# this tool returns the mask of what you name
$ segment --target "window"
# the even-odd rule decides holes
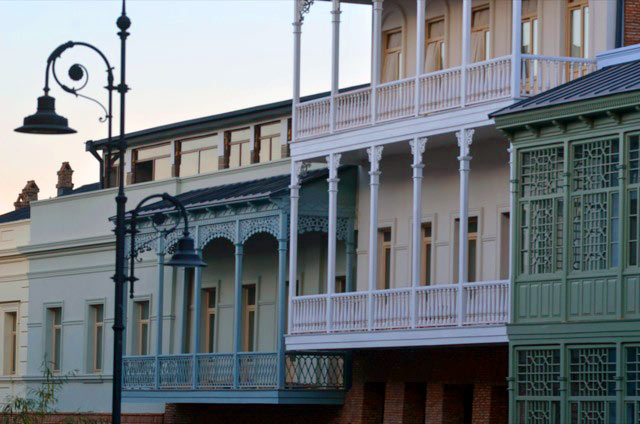
[[[346,291],[346,276],[336,276],[335,281],[335,293],[345,293]]]
[[[422,254],[421,269],[422,271],[421,284],[427,286],[432,284],[432,227],[431,223],[424,223],[422,226]]]
[[[103,368],[103,346],[104,324],[104,307],[101,303],[95,305],[91,305],[89,309],[90,316],[89,317],[90,330],[89,347],[89,358],[91,359],[90,370],[92,372],[100,372]]]
[[[478,231],[478,217],[468,217],[468,234],[467,238],[468,242],[467,251],[467,282],[475,282],[477,278],[477,265]],[[459,258],[458,254],[459,252],[459,230],[460,220],[456,217],[455,226],[455,257],[456,257],[455,264],[454,274],[456,282],[459,278],[458,270]]]
[[[392,241],[392,235],[391,228],[386,228],[378,229],[378,289],[389,289],[391,284],[391,263]]]
[[[171,145],[168,143],[161,145],[137,149],[133,151],[133,173],[134,183],[138,183],[163,179],[170,178],[172,165],[171,160]]]
[[[394,81],[401,78],[402,70],[402,62],[403,58],[402,53],[402,29],[396,29],[383,32],[383,57],[382,82]]]
[[[216,134],[203,137],[194,138],[183,140],[178,142],[179,154],[178,152],[179,170],[179,176],[184,177],[217,171],[218,169],[218,154]]]
[[[215,336],[216,314],[216,288],[204,289],[204,296],[206,308],[205,311],[205,340],[206,352],[211,353],[215,352]]]
[[[110,168],[106,176],[105,187],[109,188],[110,187],[115,187],[119,185],[119,158],[115,155],[111,155],[111,163],[107,164]]]
[[[522,20],[521,27],[522,31],[521,46],[521,52],[524,54],[539,54],[538,43],[538,28],[537,5],[537,0],[524,0],[522,3]]]
[[[587,58],[589,51],[589,35],[590,31],[589,24],[589,9],[588,0],[568,0],[567,5],[567,15],[568,19],[567,32],[567,55],[573,57]]]
[[[240,130],[229,131],[225,133],[225,147],[228,160],[228,167],[232,168],[249,165],[251,162],[251,147],[250,142],[251,140],[249,128],[239,129]]]
[[[257,158],[256,162],[262,163],[276,160],[281,158],[281,147],[280,143],[281,137],[281,123],[279,121],[256,126],[256,130],[257,150],[256,154]]]
[[[11,312],[5,312],[4,317],[4,375],[15,375],[17,370],[17,314],[16,310]]]
[[[444,69],[445,57],[445,22],[443,17],[442,17],[427,21],[426,36],[427,34],[425,60],[425,72],[432,72]]]
[[[47,309],[48,335],[47,333],[48,341],[48,350],[47,355],[49,359],[51,370],[54,372],[59,372],[61,368],[61,363],[62,321],[62,308],[57,307]]]
[[[490,10],[488,6],[487,6],[472,10],[471,48],[472,62],[477,62],[489,60],[491,56],[490,45],[491,45],[490,26]]]
[[[508,212],[500,213],[500,279],[505,280],[509,278],[509,274],[510,236],[510,213]]]
[[[249,352],[254,351],[255,330],[256,308],[256,285],[248,285],[243,287],[243,312],[244,334],[244,351]]]
[[[191,342],[192,338],[191,336],[193,327],[194,303],[194,268],[186,268],[184,271],[184,285],[185,283],[184,292],[185,299],[184,302],[185,309],[184,324],[184,330],[183,353],[191,353]]]
[[[137,355],[144,356],[149,354],[149,300],[137,301],[134,304],[134,320],[135,318],[134,335],[135,339],[134,344],[135,354]]]

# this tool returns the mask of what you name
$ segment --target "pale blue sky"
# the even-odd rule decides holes
[[[132,24],[128,46],[127,83],[132,89],[127,98],[127,130],[131,131],[290,98],[292,83],[292,0],[211,0],[187,1],[129,0],[126,8]],[[73,169],[75,186],[98,181],[97,162],[84,149],[84,141],[106,137],[106,125],[99,123],[100,109],[92,103],[69,95],[54,87],[51,93],[57,100],[57,111],[69,119],[69,125],[79,132],[68,136],[33,136],[15,133],[13,129],[21,125],[23,117],[35,111],[36,99],[42,92],[46,59],[55,47],[68,40],[85,41],[94,44],[106,53],[113,66],[119,68],[119,44],[115,23],[120,11],[120,1],[46,1],[0,0],[2,27],[0,31],[0,164],[2,180],[0,187],[0,213],[12,210],[15,199],[27,180],[34,179],[40,188],[40,199],[55,196],[56,172],[63,161],[69,161]],[[317,1],[303,26],[303,56],[302,83],[303,95],[328,89],[330,85],[330,3]],[[371,12],[370,6],[343,5],[341,41],[341,87],[369,82]],[[87,93],[106,101],[104,66],[89,51],[76,48],[59,59],[59,75],[65,75],[69,65],[78,62],[88,66],[91,76]],[[117,135],[117,115],[114,128]]]

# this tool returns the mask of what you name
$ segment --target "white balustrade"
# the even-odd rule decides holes
[[[461,68],[452,68],[445,70],[434,72],[421,76],[419,80],[420,86],[420,113],[430,113],[455,108],[460,106],[461,96]]]
[[[332,331],[360,331],[367,328],[367,316],[366,312],[367,304],[367,294],[363,292],[352,292],[336,294],[332,297],[333,306]]]
[[[532,96],[551,89],[592,72],[597,69],[596,61],[591,59],[560,57],[555,57],[535,55],[526,55],[522,54],[521,96]]]
[[[457,323],[457,296],[458,290],[457,285],[452,285],[440,286],[436,285],[432,286],[421,287],[416,290],[416,315],[416,327],[424,327],[454,325]]]
[[[474,63],[468,66],[467,71],[467,80],[466,98],[468,104],[477,103],[509,97],[511,94],[511,56],[505,56],[486,61]]]
[[[373,325],[374,329],[382,329],[405,328],[409,327],[410,313],[410,309],[411,289],[395,289],[393,290],[382,290],[373,292]]]
[[[326,295],[314,295],[310,296],[294,297],[291,302],[293,318],[293,327],[290,332],[293,334],[300,333],[309,333],[326,331],[326,305],[327,307]]]
[[[340,130],[363,126],[371,123],[371,107],[370,102],[371,88],[365,88],[352,91],[336,96],[335,100],[336,118],[335,129]]]
[[[415,79],[411,78],[387,83],[378,86],[377,91],[377,121],[384,121],[406,117],[414,115],[415,111]]]
[[[330,128],[330,98],[328,97],[303,103],[297,106],[297,126],[298,136],[302,138],[305,137],[321,135],[329,132]]]
[[[464,324],[494,324],[507,322],[509,316],[510,300],[510,286],[508,281],[495,281],[491,282],[471,283],[464,286],[464,292],[465,314],[463,321]]]

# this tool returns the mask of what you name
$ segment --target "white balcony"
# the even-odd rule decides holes
[[[296,141],[369,126],[395,120],[429,115],[496,101],[519,98],[535,95],[587,74],[596,70],[596,60],[568,57],[558,57],[522,54],[521,59],[521,74],[517,91],[512,89],[512,69],[513,55],[505,56],[471,64],[466,67],[456,67],[378,85],[374,91],[370,87],[344,91],[338,94],[298,104],[296,108]]]
[[[461,343],[481,343],[506,341],[505,325],[509,322],[510,308],[510,284],[507,280],[446,285],[438,285],[413,288],[400,288],[384,290],[302,296],[292,298],[292,327],[287,338],[288,347],[311,346],[321,342],[326,347],[364,347],[387,346],[394,338],[393,332],[404,341],[398,344],[404,346],[410,345],[459,344],[459,339],[463,334],[467,340]],[[407,331],[413,332],[413,342],[407,343]],[[297,337],[325,335],[329,337]]]

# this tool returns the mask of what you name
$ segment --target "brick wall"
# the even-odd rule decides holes
[[[624,5],[624,45],[626,46],[640,43],[640,0],[625,0]]]

